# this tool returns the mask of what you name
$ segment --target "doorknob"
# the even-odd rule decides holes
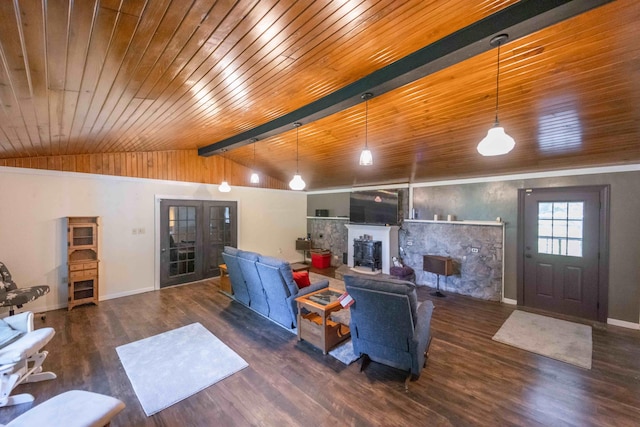
[[[166,252],[166,248],[162,248],[161,251],[162,252]]]

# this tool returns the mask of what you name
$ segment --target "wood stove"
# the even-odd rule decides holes
[[[382,242],[369,240],[354,239],[354,258],[353,256],[354,266],[362,266],[371,267],[372,272],[381,268],[382,254]]]

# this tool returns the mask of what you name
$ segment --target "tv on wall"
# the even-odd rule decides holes
[[[350,222],[360,224],[385,225],[398,225],[398,189],[395,190],[379,190],[357,191],[351,193],[350,198]]]

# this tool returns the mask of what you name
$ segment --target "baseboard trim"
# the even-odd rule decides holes
[[[513,305],[517,305],[517,300],[512,299],[508,298],[502,298],[502,302],[506,304]]]
[[[99,298],[100,301],[104,301],[123,297],[139,294],[153,291],[156,289],[153,287],[148,287],[146,288],[142,288],[134,290],[118,293],[107,295]]]
[[[627,328],[629,329],[640,330],[640,324],[611,318],[607,318],[607,324]]]

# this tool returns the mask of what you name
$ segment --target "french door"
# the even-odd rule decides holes
[[[593,187],[548,188],[520,190],[519,225],[522,287],[519,293],[519,304],[532,307],[593,320],[602,320],[606,315],[608,280],[608,187]]]
[[[224,263],[222,256],[224,246],[237,246],[237,203],[226,201],[205,201],[161,200],[160,205],[160,251],[160,288],[200,280],[219,275],[219,265]]]

